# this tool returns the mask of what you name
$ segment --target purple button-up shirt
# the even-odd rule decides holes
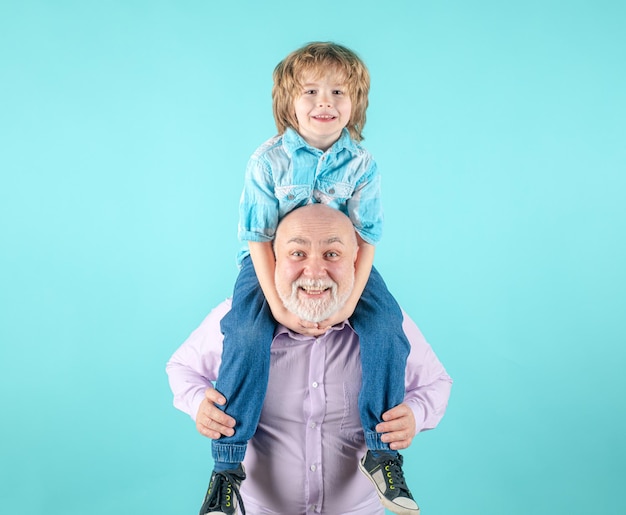
[[[249,443],[244,462],[247,476],[240,489],[248,515],[303,515],[313,513],[329,515],[383,515],[384,511],[370,482],[358,469],[358,460],[366,451],[357,402],[361,379],[360,358],[358,338],[348,323],[334,327],[322,336],[310,337],[296,334],[279,325],[272,343],[269,385],[257,432]],[[167,371],[176,407],[195,418],[206,389],[216,380],[221,360],[222,340],[220,321],[230,308],[230,299],[216,307],[175,353],[167,364]],[[411,344],[405,377],[406,390],[405,401],[414,413],[418,432],[436,427],[445,412],[452,381],[415,324],[405,314],[404,329]]]

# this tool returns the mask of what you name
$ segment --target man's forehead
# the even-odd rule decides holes
[[[314,243],[317,243],[321,245],[328,245],[337,244],[344,245],[344,241],[342,237],[338,235],[333,235],[327,236],[320,238],[313,238],[306,236],[297,235],[291,237],[287,239],[286,243],[306,246],[310,246]]]

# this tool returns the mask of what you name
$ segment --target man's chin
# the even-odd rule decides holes
[[[323,303],[324,305],[318,300],[304,301],[301,300],[295,303],[291,306],[287,306],[287,309],[291,311],[304,321],[314,323],[318,323],[329,318],[331,316],[337,311],[335,303],[333,301],[330,306],[328,302]]]

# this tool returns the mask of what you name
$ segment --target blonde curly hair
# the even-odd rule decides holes
[[[366,110],[368,106],[368,96],[370,85],[369,71],[361,59],[352,51],[344,46],[329,42],[312,42],[291,53],[276,66],[273,73],[273,82],[272,95],[274,119],[278,130],[281,135],[288,127],[298,130],[298,124],[294,107],[295,100],[300,94],[302,86],[301,80],[307,74],[311,73],[318,77],[330,70],[336,73],[345,82],[348,93],[352,102],[352,110],[349,122],[346,127],[354,140],[359,141],[363,139],[362,131],[366,121]]]

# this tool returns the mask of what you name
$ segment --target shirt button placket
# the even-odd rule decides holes
[[[307,440],[306,449],[306,461],[308,465],[309,501],[311,505],[311,511],[320,512],[323,495],[322,466],[322,450],[321,433],[319,424],[324,419],[326,407],[324,381],[324,373],[326,353],[325,338],[316,338],[316,343],[312,346],[311,351],[309,373],[309,383],[310,415],[306,427]]]

